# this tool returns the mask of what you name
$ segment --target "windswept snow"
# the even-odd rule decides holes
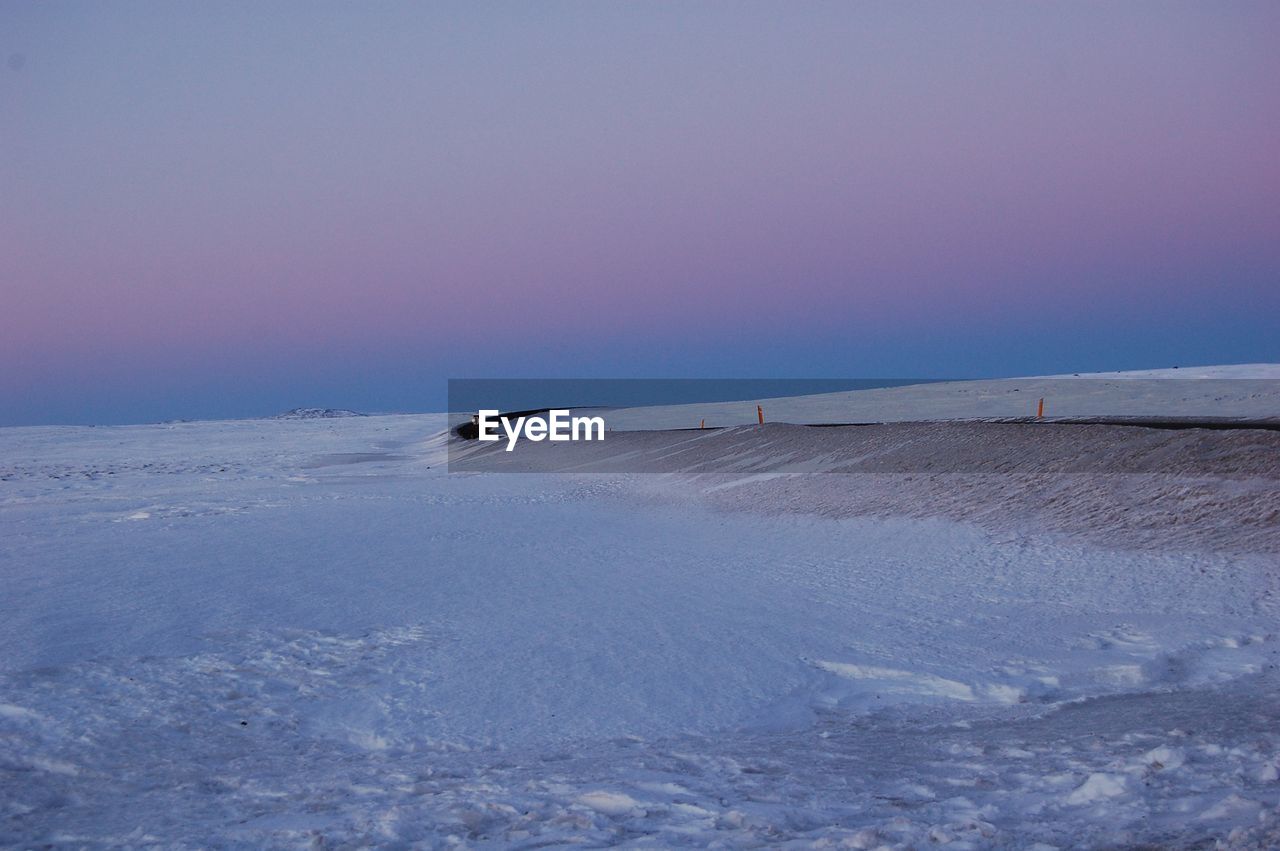
[[[1174,367],[1140,370],[1128,370],[1109,372],[1062,374],[1048,377],[1055,378],[1136,378],[1191,379],[1251,380],[1280,380],[1280,364],[1266,363],[1215,365],[1180,367]]]
[[[1134,464],[1169,462],[1178,474],[1136,470],[1125,487],[1088,464],[1048,472],[1033,488],[1071,496],[1018,511],[1028,491],[1005,490],[978,471],[801,475],[768,472],[790,432],[786,426],[721,433],[742,463],[737,473],[447,474],[443,416],[402,416],[0,431],[0,845],[400,845],[494,847],[617,842],[655,846],[1047,847],[1223,844],[1263,848],[1280,842],[1277,517],[1263,514],[1251,534],[1229,534],[1224,521],[1276,482],[1238,433],[1133,433]],[[840,459],[847,429],[808,429],[828,442],[796,453]],[[1193,512],[1199,494],[1244,501]],[[1138,526],[1106,515],[1139,514]]]
[[[715,430],[615,432],[604,442],[565,445],[527,444],[514,453],[474,441],[456,441],[450,446],[450,469],[595,473],[657,472],[695,477],[674,488],[664,478],[640,483],[660,500],[684,499],[763,514],[812,514],[827,517],[946,517],[978,523],[995,533],[1018,538],[1024,529],[1065,532],[1108,545],[1280,553],[1280,431],[1135,428],[1120,425],[962,422],[945,424],[909,423],[833,428],[771,424]]]
[[[1280,418],[1280,364],[1246,365],[1005,379],[940,382],[772,399],[615,409],[605,414],[609,428],[619,430],[695,428],[704,422],[709,427],[755,424],[757,402],[761,403],[767,421],[799,424],[924,421],[1035,416],[1043,397],[1046,417],[1092,417],[1111,416],[1261,418]]]

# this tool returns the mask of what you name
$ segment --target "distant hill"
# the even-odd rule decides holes
[[[343,409],[321,408],[297,408],[275,415],[272,419],[317,419],[362,417],[367,415],[359,412]]]

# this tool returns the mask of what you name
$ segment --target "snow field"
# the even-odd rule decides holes
[[[1211,530],[1171,539],[1092,535],[1038,516],[950,516],[923,503],[949,489],[932,478],[904,493],[922,509],[869,511],[846,493],[877,479],[834,474],[782,477],[446,474],[440,416],[187,424],[119,429],[7,429],[0,438],[0,845],[321,846],[351,844],[500,847],[554,843],[832,847],[1089,847],[1122,844],[1273,846],[1280,840],[1280,740],[1276,560],[1262,537],[1220,538],[1212,513],[1190,524]],[[1210,471],[1201,484],[1214,493],[1262,486]]]

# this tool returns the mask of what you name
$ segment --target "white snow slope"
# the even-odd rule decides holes
[[[553,844],[762,847],[1101,847],[1124,845],[1271,847],[1280,841],[1280,699],[1276,631],[1280,583],[1274,552],[1147,546],[1122,548],[1010,519],[1007,529],[927,516],[823,516],[738,510],[712,498],[727,491],[683,476],[446,474],[441,416],[0,430],[0,846],[533,846]]]
[[[617,430],[693,428],[704,422],[708,427],[753,424],[757,420],[756,402],[762,403],[767,422],[810,423],[874,422],[1032,416],[1038,413],[1038,400],[1044,397],[1046,417],[1116,416],[1280,417],[1280,364],[1239,365],[1022,378],[939,382],[873,390],[863,390],[758,400],[616,409],[605,412],[609,427]]]

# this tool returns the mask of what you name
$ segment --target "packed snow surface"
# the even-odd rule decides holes
[[[1280,418],[1280,364],[1252,364],[1008,379],[936,382],[869,390],[860,390],[769,399],[615,409],[605,412],[609,427],[620,430],[693,428],[755,424],[759,402],[768,422],[814,423],[887,422],[1035,416],[1042,398],[1047,417],[1152,416],[1247,418]]]
[[[978,487],[972,499],[1001,499],[999,512],[961,511],[947,495],[981,472],[752,474],[750,457],[768,458],[778,429],[736,434],[742,473],[447,474],[442,415],[0,431],[0,845],[317,846],[359,844],[489,847],[590,844],[846,847],[1091,847],[1127,844],[1273,846],[1280,840],[1280,693],[1275,512],[1257,534],[1228,536],[1221,512],[1264,511],[1221,500],[1275,486],[1274,474],[1244,447],[1202,434],[1203,464],[1133,474],[1135,491],[1103,484],[1085,523],[1046,523],[1047,509],[1019,512],[1017,498]],[[1133,536],[1117,516],[1134,510],[1158,527],[1203,526],[1207,534]],[[905,503],[859,501],[911,479]],[[848,430],[813,429],[837,456]]]

